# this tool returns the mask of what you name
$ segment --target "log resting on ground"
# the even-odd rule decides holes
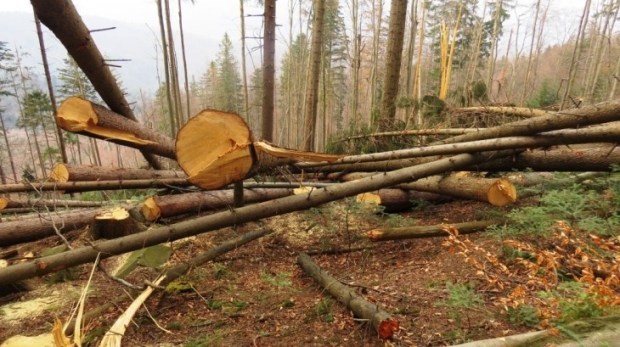
[[[60,106],[55,118],[58,125],[63,129],[70,132],[81,134],[138,149],[175,160],[174,145],[173,140],[150,129],[135,121],[126,118],[102,106],[78,97],[68,97]]]
[[[137,180],[92,181],[90,182],[66,182],[62,183],[50,182],[38,183],[38,182],[15,184],[0,185],[0,193],[30,192],[45,191],[56,191],[68,193],[73,192],[79,192],[105,190],[136,189],[161,188],[180,187],[186,187],[192,185],[184,178],[175,178],[171,179],[159,179]]]
[[[380,308],[377,304],[369,302],[361,296],[357,294],[355,290],[341,283],[332,276],[323,270],[315,264],[311,257],[304,253],[300,253],[297,259],[297,261],[304,271],[314,279],[328,292],[353,312],[355,316],[363,319],[369,321],[382,339],[390,339],[399,328],[399,323],[388,313]]]
[[[128,180],[153,179],[186,178],[186,176],[182,171],[168,170],[154,170],[131,168],[103,167],[98,166],[74,165],[59,163],[52,170],[49,176],[51,180],[56,182],[95,181]]]
[[[356,196],[356,201],[359,203],[366,204],[372,206],[380,206],[383,208],[379,211],[385,213],[394,213],[409,210],[413,205],[413,201],[425,201],[435,203],[439,203],[451,200],[451,198],[449,197],[437,194],[411,190],[397,189],[391,189],[387,188],[372,192],[363,193]],[[375,208],[373,208],[373,212],[380,212]]]
[[[104,258],[165,242],[172,241],[229,226],[309,208],[350,196],[387,187],[452,170],[459,170],[468,165],[485,161],[492,157],[510,156],[514,151],[473,154],[463,154],[439,160],[434,162],[372,176],[357,181],[344,183],[314,190],[307,194],[294,195],[232,210],[228,210],[210,215],[157,228],[112,240],[98,242],[93,245],[72,250],[59,254],[41,258],[33,261],[16,264],[0,270],[0,285],[7,284],[70,267],[94,261],[98,256]]]
[[[379,228],[368,231],[366,236],[372,241],[382,241],[436,237],[447,236],[450,234],[445,231],[445,227],[452,227],[458,230],[459,234],[468,234],[483,230],[492,225],[496,225],[503,222],[500,220],[488,220],[484,221],[479,221],[459,223],[450,223],[428,226],[415,226],[392,228]]]
[[[43,207],[50,209],[75,207],[73,208],[94,207],[98,207],[106,204],[108,202],[92,201],[69,200],[55,199],[37,199],[19,200],[0,197],[0,211],[7,209],[24,208],[31,211],[35,208]]]
[[[115,207],[110,209],[106,209],[99,212],[93,218],[90,231],[93,239],[101,239],[99,238],[111,239],[129,235],[146,229],[143,226],[139,225],[137,221],[132,218],[126,208],[120,207]]]

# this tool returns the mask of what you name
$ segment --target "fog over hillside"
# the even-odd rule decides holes
[[[120,22],[98,17],[84,16],[83,20],[90,29],[116,27],[116,29],[92,34],[99,48],[105,57],[112,59],[128,59],[132,61],[120,62],[110,62],[123,67],[111,69],[121,78],[123,86],[133,99],[137,98],[140,90],[150,94],[154,93],[157,88],[157,74],[156,65],[162,63],[157,61],[156,47],[158,38],[159,29],[137,24]],[[34,21],[31,15],[21,12],[0,12],[0,41],[8,42],[8,46],[14,51],[17,47],[20,51],[29,55],[24,58],[24,65],[35,67],[35,74],[40,76],[39,84],[43,87],[44,79]],[[190,78],[193,74],[197,80],[211,60],[215,59],[218,50],[219,40],[186,33],[187,60]],[[52,74],[63,65],[63,59],[67,57],[66,50],[49,30],[44,28],[45,40]],[[180,57],[180,42],[177,47]]]

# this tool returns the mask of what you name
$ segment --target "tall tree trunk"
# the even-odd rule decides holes
[[[361,27],[360,4],[359,0],[351,0],[351,11],[352,33],[353,46],[352,67],[352,86],[351,91],[352,91],[351,114],[350,116],[353,123],[353,128],[356,132],[359,126],[358,110],[359,96],[359,80],[361,64]]]
[[[186,100],[186,112],[184,115],[184,120],[187,121],[191,115],[190,104],[190,95],[188,73],[185,45],[184,30],[182,15],[182,5],[181,0],[178,0],[178,7],[179,27],[181,43],[182,55],[183,70],[184,76],[184,88]]]
[[[43,34],[41,28],[41,24],[39,18],[34,14],[35,23],[41,54],[42,61],[46,78],[46,82],[48,87],[48,92],[52,108],[53,114],[55,116],[57,109],[55,95],[51,79],[51,75],[47,58]],[[65,144],[62,135],[62,131],[60,127],[56,125],[56,138],[60,151],[63,164],[68,162]]]
[[[169,0],[164,0],[165,8],[166,24],[168,35],[168,43],[170,70],[171,85],[175,108],[174,111],[177,123],[179,128],[183,122],[183,115],[181,98],[180,93],[180,87],[179,83],[177,62],[175,45],[174,44],[174,34],[172,29]]]
[[[412,79],[414,74],[414,58],[416,38],[417,20],[417,16],[418,0],[412,0],[410,14],[410,22],[409,41],[407,49],[406,71],[405,86],[405,94],[409,94],[410,97],[413,83]],[[407,127],[410,121],[410,107],[407,107],[405,114],[405,119]]]
[[[166,99],[168,107],[168,120],[170,123],[170,135],[173,139],[179,126],[176,121],[175,114],[175,107],[173,103],[171,92],[171,87],[168,50],[168,40],[166,34],[166,29],[164,21],[163,6],[162,0],[157,0],[158,14],[160,29],[160,35],[161,39],[164,68],[165,84]]]
[[[413,81],[413,87],[412,93],[419,102],[422,98],[422,57],[424,42],[425,16],[426,18],[426,6],[423,2],[422,7],[422,15],[419,33],[419,40],[416,67],[415,73]],[[415,119],[415,123],[417,128],[423,128],[423,123],[422,114],[418,109]]]
[[[63,0],[30,0],[35,12],[39,19],[56,35],[85,74],[106,104],[114,111],[126,117],[135,121],[136,118],[114,76],[105,62],[106,61],[100,52],[72,2]],[[156,169],[161,169],[162,165],[155,156],[149,153],[142,153],[150,165]]]
[[[303,149],[307,151],[312,151],[315,147],[315,134],[317,118],[318,91],[320,72],[320,66],[322,54],[323,38],[323,30],[325,7],[325,0],[314,0],[314,17],[312,23],[312,39],[310,57],[310,64],[307,77],[308,85],[306,86],[305,105],[305,116]]]
[[[276,0],[264,0],[264,33],[263,37],[264,41],[263,52],[263,84],[262,123],[262,138],[270,142],[274,140],[274,104],[275,82],[275,38],[276,16]]]
[[[242,74],[242,78],[244,98],[244,116],[251,129],[252,127],[252,120],[250,116],[249,109],[249,97],[247,80],[246,57],[245,48],[246,50],[245,41],[245,23],[244,4],[244,0],[239,0],[240,4],[240,12],[241,42],[241,56]]]
[[[500,22],[501,14],[503,10],[503,0],[496,0],[495,8],[495,12],[493,18],[493,29],[492,33],[491,42],[490,56],[488,62],[488,67],[486,79],[487,87],[490,92],[493,81],[493,77],[495,70],[495,66],[497,58],[497,45],[499,38]]]
[[[580,47],[586,30],[589,13],[591,4],[591,0],[586,0],[580,21],[580,23],[577,36],[575,40],[575,44],[568,73],[568,77],[567,84],[562,100],[560,107],[560,111],[564,109],[573,85],[577,68],[577,64],[579,59],[580,53]]]
[[[383,88],[381,112],[381,119],[379,123],[379,129],[385,129],[390,128],[393,124],[395,119],[396,107],[395,102],[398,95],[403,45],[406,19],[407,7],[407,0],[392,0],[391,5],[388,37],[385,68],[383,82]]]
[[[524,104],[527,98],[529,93],[531,90],[531,86],[530,82],[532,66],[533,58],[533,54],[535,47],[536,30],[540,11],[540,6],[541,0],[537,0],[535,13],[532,31],[532,35],[530,44],[530,48],[526,73],[521,101],[522,106]]]
[[[369,124],[373,124],[375,120],[373,116],[377,110],[378,88],[378,78],[379,56],[379,49],[381,42],[381,38],[383,19],[383,0],[379,0],[377,5],[376,0],[372,0],[372,12],[371,14],[372,18],[373,40],[370,79],[370,110],[369,114],[371,118]]]
[[[46,177],[46,172],[45,163],[39,142],[37,133],[36,129],[36,125],[35,125],[31,128],[33,135],[33,140],[37,155],[39,164],[40,166],[42,176],[40,177]]]
[[[4,121],[3,116],[0,109],[0,126],[2,129],[3,136],[7,152],[8,157],[10,164],[14,180],[15,183],[19,182],[17,177],[17,173],[15,167],[14,159],[13,158],[13,154],[11,150],[11,147],[8,140],[8,136],[5,125]]]

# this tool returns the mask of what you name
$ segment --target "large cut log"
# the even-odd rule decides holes
[[[548,132],[533,136],[520,136],[481,140],[448,144],[440,144],[385,152],[346,156],[331,164],[325,163],[299,163],[295,166],[305,169],[321,166],[329,166],[347,163],[357,163],[375,161],[392,160],[443,155],[450,155],[462,153],[470,153],[491,150],[547,147],[555,145],[606,142],[615,143],[620,136],[620,122],[612,122],[580,129],[567,129]]]
[[[259,170],[303,160],[310,161],[336,161],[340,156],[292,150],[277,147],[261,141],[254,142],[250,130],[244,120],[236,114],[212,110],[205,110],[192,118],[179,130],[176,141],[176,147],[177,161],[186,174],[191,183],[204,189],[217,189],[236,181],[243,180]]]
[[[101,239],[99,238],[111,239],[129,235],[144,230],[144,227],[138,224],[138,222],[131,217],[127,209],[122,207],[115,207],[110,209],[106,209],[98,212],[94,217],[91,226],[90,232],[93,239]]]
[[[54,182],[19,184],[14,184],[0,185],[0,193],[30,192],[45,191],[59,191],[67,193],[72,192],[79,192],[103,190],[138,189],[156,188],[177,187],[186,187],[192,185],[184,178],[171,178],[167,179],[128,180],[99,181],[83,182],[70,182],[58,183]]]
[[[416,129],[396,131],[382,132],[367,134],[351,136],[337,140],[335,143],[343,142],[360,139],[370,138],[387,137],[410,136],[418,136],[441,135],[459,135],[472,132],[476,132],[482,129],[480,128],[450,128],[446,129]]]
[[[445,224],[426,226],[413,226],[393,228],[381,228],[373,229],[367,232],[367,237],[372,241],[383,241],[408,239],[425,238],[446,236],[450,235],[445,230],[446,227],[453,227],[457,229],[460,234],[468,234],[483,230],[492,225],[496,225],[503,222],[500,220],[487,220],[483,221],[479,221],[449,224]]]
[[[186,178],[186,176],[182,171],[168,170],[154,170],[131,168],[103,167],[99,166],[74,165],[59,163],[52,170],[49,177],[54,182],[98,181],[127,180],[156,179]]]
[[[616,121],[620,121],[620,99],[601,103],[577,109],[565,110],[546,115],[509,123],[498,126],[485,129],[475,133],[464,134],[439,141],[433,144],[445,143],[454,143],[495,138],[512,136],[531,135],[542,132],[560,129],[582,127],[588,125],[597,124]]]
[[[39,218],[31,218],[0,223],[0,246],[6,246],[39,239],[53,235],[55,235],[56,231],[62,233],[81,228],[91,223],[95,215],[100,211],[100,209],[75,212],[63,213],[49,213],[41,214]]]
[[[503,178],[498,179],[477,177],[462,173],[458,173],[443,177],[439,176],[426,177],[413,182],[397,185],[402,189],[433,193],[441,195],[474,200],[483,201],[495,206],[504,206],[513,203],[517,200],[517,194],[515,186],[508,180]],[[353,173],[339,177],[344,181],[359,179],[372,174],[368,173]],[[393,196],[387,195],[385,191],[383,196],[379,196],[380,201],[384,199],[388,200],[392,199],[403,200],[397,196]],[[370,196],[365,196],[361,200],[368,200]]]
[[[356,196],[356,202],[371,206],[381,206],[380,212],[390,213],[394,213],[409,210],[413,205],[413,201],[420,200],[431,202],[441,202],[451,198],[440,195],[431,193],[410,190],[398,189],[391,189],[387,188],[372,192],[363,193]],[[379,209],[373,207],[373,212],[377,212]]]
[[[0,197],[0,211],[5,209],[24,208],[31,211],[35,208],[39,208],[43,207],[48,209],[67,208],[71,207],[75,208],[94,207],[98,207],[106,204],[106,202],[94,201],[67,200],[57,199],[38,199],[18,200]]]
[[[126,118],[102,106],[78,97],[68,97],[60,106],[55,118],[58,125],[64,130],[105,140],[169,158],[174,159],[175,157],[173,140],[146,127],[135,121]]]
[[[12,265],[0,271],[0,285],[7,284],[93,261],[98,257],[104,258],[165,242],[172,241],[229,226],[309,208],[350,196],[387,187],[452,170],[458,170],[466,166],[485,161],[492,157],[510,156],[511,151],[477,154],[463,154],[412,167],[380,174],[355,181],[312,190],[310,193],[290,196],[222,212],[152,229],[116,239],[98,242],[94,245],[80,248],[28,262]]]
[[[478,107],[468,107],[452,109],[450,113],[489,113],[496,114],[500,116],[513,116],[526,117],[528,118],[533,117],[548,116],[555,115],[555,113],[549,111],[538,109],[523,107],[501,106],[482,106]]]
[[[603,144],[577,145],[567,147],[544,149],[538,149],[530,151],[524,151],[508,159],[504,159],[500,161],[490,160],[486,163],[469,169],[486,171],[508,171],[514,169],[521,169],[530,168],[536,171],[609,171],[611,165],[620,163],[620,149],[614,144]],[[313,168],[303,168],[308,171],[333,172],[353,172],[357,171],[366,172],[395,170],[401,168],[420,164],[439,159],[436,157],[392,160],[343,164],[336,164]]]
[[[208,191],[194,192],[182,194],[161,196],[153,196],[146,199],[139,210],[146,221],[154,221],[160,218],[164,218],[176,216],[187,213],[198,212],[217,209],[229,206],[233,206],[234,194],[233,190],[221,190],[217,191]],[[293,194],[293,189],[279,188],[271,189],[245,189],[243,193],[244,203],[254,203],[269,200],[286,196]]]
[[[35,13],[42,23],[50,29],[60,41],[87,77],[104,102],[109,106],[111,110],[133,121],[137,120],[123,93],[103,56],[96,45],[88,29],[83,22],[72,2],[64,0],[30,0]],[[156,169],[163,169],[162,165],[151,153],[143,152],[145,159]]]
[[[304,253],[298,255],[297,261],[304,271],[320,284],[323,288],[353,312],[356,317],[366,320],[372,325],[382,339],[390,339],[399,328],[399,324],[397,320],[392,318],[390,314],[380,308],[377,304],[369,302],[361,296],[353,289],[341,283],[335,278],[315,264],[311,257]]]

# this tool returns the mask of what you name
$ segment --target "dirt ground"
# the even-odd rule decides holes
[[[254,223],[209,233],[173,244],[174,251],[169,263],[174,264],[192,257],[230,238],[261,227],[270,228],[275,232],[194,269],[174,284],[178,291],[166,292],[159,289],[146,304],[147,310],[139,310],[122,341],[125,346],[440,346],[486,338],[516,334],[532,329],[510,322],[497,298],[505,297],[512,287],[501,291],[488,289],[475,268],[443,243],[447,238],[437,238],[371,243],[363,234],[373,227],[411,224],[426,225],[476,220],[488,208],[483,203],[456,201],[391,216],[380,216],[368,211],[353,211],[346,202],[331,203],[323,207],[268,219],[259,224]],[[34,335],[50,331],[55,316],[66,322],[91,270],[91,265],[83,265],[74,275],[77,279],[51,284],[49,278],[30,281],[29,286],[37,288],[6,304],[14,305],[45,296],[45,309],[8,319],[0,314],[0,342],[15,334]],[[299,252],[309,253],[317,264],[342,282],[355,288],[357,292],[389,313],[400,323],[400,329],[392,340],[382,341],[370,325],[355,317],[301,270],[296,261]],[[97,272],[91,285],[86,305],[86,311],[106,303],[116,297],[129,297],[128,290]],[[130,302],[125,300],[87,323],[85,329],[94,346]],[[461,308],[448,305],[447,285],[457,283],[470,285],[483,301],[474,307]],[[479,233],[461,237],[490,252],[497,253],[503,241],[489,234]],[[126,279],[133,283],[155,279],[159,271],[141,267]],[[105,267],[114,267],[118,260],[104,260]]]

